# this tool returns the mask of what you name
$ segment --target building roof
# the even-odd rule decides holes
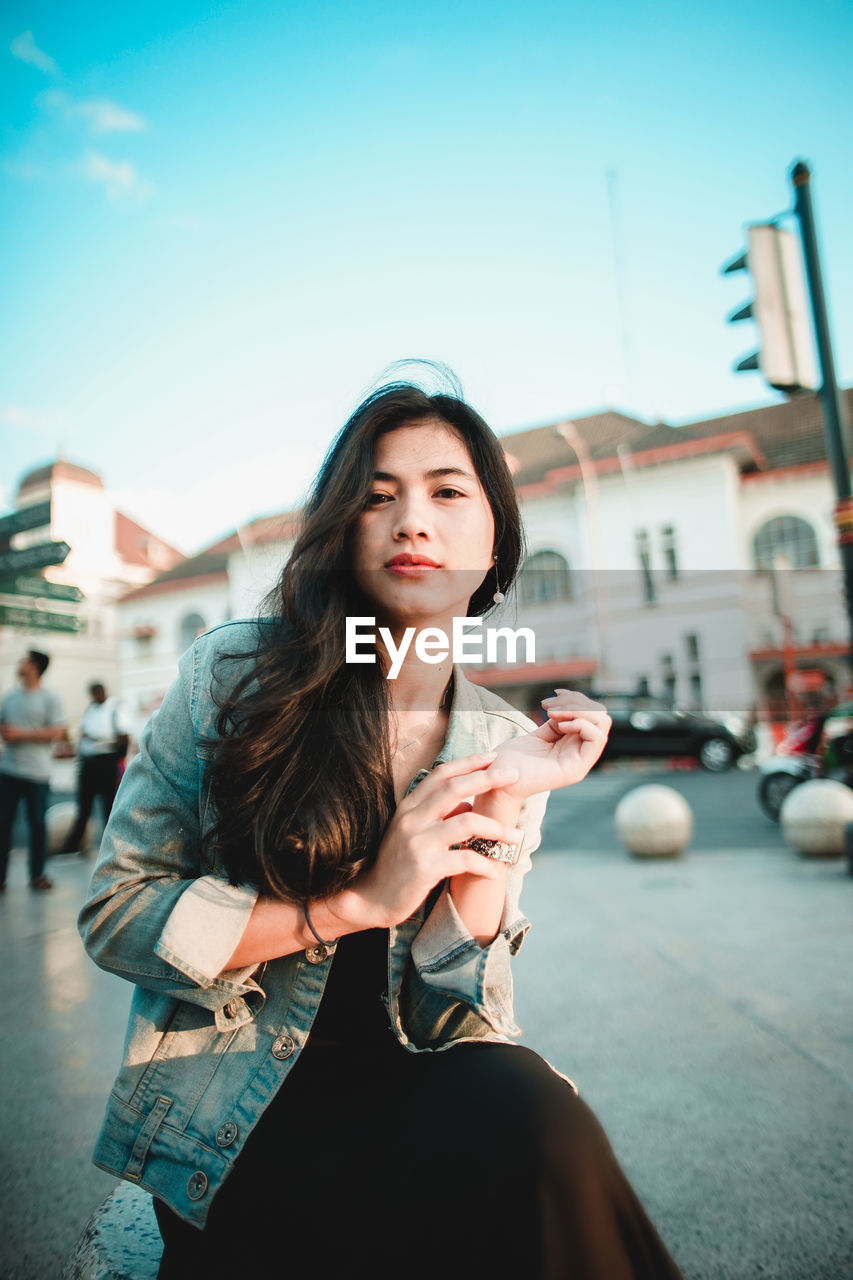
[[[504,435],[501,439],[516,485],[523,485],[541,480],[549,470],[577,460],[574,452],[557,431],[559,422]],[[607,410],[591,415],[571,420],[586,445],[590,457],[594,459],[615,453],[618,445],[638,438],[650,430],[648,424],[618,412]]]
[[[205,551],[194,556],[188,557],[161,573],[150,582],[127,592],[122,597],[122,602],[168,593],[182,588],[210,585],[227,580],[228,553],[226,551],[212,552]]]
[[[610,409],[563,422],[582,438],[581,450],[600,474],[618,470],[625,466],[645,466],[711,452],[725,452],[735,457],[742,474],[757,476],[793,466],[825,462],[827,456],[821,407],[816,394],[675,427],[662,422],[650,423]],[[228,554],[243,547],[293,540],[298,532],[302,512],[298,509],[260,516],[212,543],[197,555],[176,563],[147,584],[131,591],[122,599],[132,600],[173,591],[189,585],[212,585],[227,578]],[[560,422],[502,435],[501,439],[517,488],[528,492],[545,489],[581,474],[576,449],[557,432]],[[848,422],[853,420],[853,387],[842,392]]]
[[[52,462],[33,469],[25,474],[19,483],[17,494],[19,498],[26,490],[40,488],[57,480],[71,480],[78,483],[87,484],[103,489],[104,485],[101,476],[86,468],[62,458],[58,458]]]
[[[291,540],[296,536],[301,513],[297,510],[259,517],[206,547],[200,553],[182,560],[159,574],[149,583],[131,590],[122,597],[122,603],[168,593],[187,587],[204,587],[227,581],[227,568],[230,553],[247,547]]]
[[[257,517],[203,549],[207,554],[238,550],[244,547],[291,540],[296,537],[301,520],[301,509],[296,509]]]
[[[184,559],[184,554],[154,535],[148,530],[130,517],[119,511],[114,512],[114,531],[116,552],[125,562],[145,566],[157,570],[170,569]]]
[[[612,410],[570,420],[570,425],[582,439],[581,449],[599,472],[613,471],[624,465],[649,465],[701,452],[734,452],[742,473],[763,472],[825,461],[827,456],[822,413],[818,395],[811,395],[675,427],[659,422],[651,425]],[[501,436],[501,442],[508,456],[516,485],[521,488],[569,478],[580,472],[577,451],[559,433],[560,422]],[[848,422],[853,418],[853,388],[842,392]]]

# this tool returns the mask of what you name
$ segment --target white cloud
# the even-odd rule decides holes
[[[0,408],[0,426],[18,431],[33,432],[44,434],[53,433],[68,426],[68,419],[66,414],[60,411],[47,411],[35,410],[18,405],[5,405]]]
[[[37,46],[32,31],[26,31],[13,39],[10,45],[10,51],[13,57],[34,67],[48,75],[59,75],[59,68],[56,62],[52,57]]]
[[[94,133],[99,134],[114,132],[144,132],[147,128],[147,123],[143,117],[109,100],[83,100],[74,105],[71,112],[86,119]]]
[[[152,193],[151,185],[141,179],[134,165],[128,161],[116,161],[98,152],[88,152],[81,162],[80,171],[87,180],[102,186],[108,198],[114,203],[131,198],[140,201],[148,198]]]
[[[24,429],[29,423],[31,416],[30,411],[24,409],[17,406],[10,405],[0,409],[0,423],[5,426],[15,429]]]
[[[51,109],[60,113],[67,119],[79,118],[85,121],[91,133],[97,135],[116,132],[144,132],[148,127],[147,122],[142,116],[108,99],[76,100],[62,90],[50,90],[40,95],[39,102]]]

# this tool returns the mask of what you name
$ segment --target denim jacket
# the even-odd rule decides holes
[[[320,946],[234,971],[224,968],[247,924],[258,893],[253,887],[231,885],[222,871],[204,861],[202,838],[214,819],[204,778],[203,741],[215,736],[216,706],[212,698],[213,665],[220,652],[253,651],[257,624],[234,621],[201,636],[180,661],[179,676],[142,735],[139,752],[125,772],[78,925],[88,951],[98,965],[135,983],[122,1066],[110,1096],[94,1157],[97,1165],[156,1194],[187,1220],[199,1226],[254,1124],[288,1075],[307,1040],[335,954],[336,945]],[[518,908],[520,884],[538,842],[546,795],[527,802],[519,821],[525,833],[519,863],[509,871],[503,915],[496,939],[482,949],[465,927],[445,886],[438,888],[410,918],[390,930],[386,1002],[390,1022],[402,1046],[413,1052],[447,1049],[457,1042],[480,1039],[503,1042],[521,1033],[513,1020],[510,962],[529,926]],[[495,695],[468,682],[457,667],[447,739],[438,761],[489,749],[532,728],[532,723]],[[241,663],[225,668],[238,678]]]

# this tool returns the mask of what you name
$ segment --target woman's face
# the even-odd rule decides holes
[[[494,518],[467,448],[457,433],[437,417],[402,425],[377,439],[374,451],[374,481],[364,509],[355,527],[353,542],[353,567],[359,588],[375,608],[378,623],[423,626],[432,622],[439,626],[452,616],[466,616],[469,601],[493,563]]]

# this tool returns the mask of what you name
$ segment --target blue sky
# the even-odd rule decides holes
[[[746,277],[720,277],[719,268],[743,243],[743,226],[791,206],[788,170],[797,157],[811,163],[840,377],[853,381],[853,289],[850,65],[853,9],[840,1],[740,5],[452,3],[150,3],[140,6],[6,2],[0,17],[2,128],[0,250],[5,299],[0,320],[0,422],[4,508],[24,470],[62,453],[99,471],[127,510],[190,551],[239,521],[298,502],[336,427],[391,362],[410,355],[442,360],[455,369],[469,398],[501,432],[607,407],[677,423],[775,399],[757,374],[735,375],[731,364],[755,345],[750,324],[726,326],[725,315],[750,294]]]

